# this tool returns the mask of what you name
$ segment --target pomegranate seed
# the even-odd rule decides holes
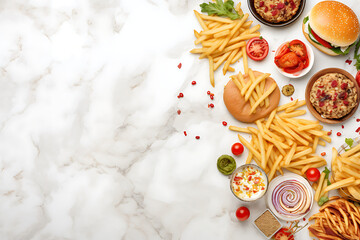
[[[264,5],[264,1],[261,1],[259,4],[260,7],[263,7]]]
[[[177,114],[180,115],[181,114],[181,110],[177,110]]]
[[[348,84],[346,83],[342,83],[341,85],[341,89],[345,90],[348,86]]]
[[[225,121],[222,122],[223,126],[227,126],[227,122]]]
[[[275,10],[271,12],[272,16],[275,16],[279,13],[277,12],[279,11]]]
[[[187,132],[185,131],[184,130],[184,135],[187,136]]]
[[[210,95],[212,93],[209,91],[207,91],[207,95]]]
[[[321,155],[321,156],[325,156],[326,154],[326,152],[322,152]]]
[[[213,100],[214,98],[214,96],[212,95],[210,95],[210,99]]]
[[[200,139],[200,136],[197,136],[194,138],[199,139]]]
[[[332,133],[332,131],[328,131],[330,132],[327,132],[327,134],[329,137]]]
[[[358,122],[360,122],[360,119],[359,118],[355,120]]]
[[[339,132],[337,132],[337,136],[341,136],[341,133]]]
[[[333,80],[331,84],[332,87],[337,87],[338,86],[338,82],[335,80]]]
[[[344,125],[342,125],[342,129],[344,129]]]
[[[292,102],[293,100],[292,96],[291,98],[290,98]]]
[[[319,104],[320,107],[322,107],[326,104],[322,101],[320,101]]]
[[[182,65],[182,63],[179,63],[178,66],[179,69],[181,69]]]
[[[360,126],[356,131],[357,133],[360,132]]]
[[[179,96],[177,97],[182,98],[184,97],[183,93],[179,93]]]
[[[348,59],[344,62],[347,63],[350,65],[352,62],[352,60]]]
[[[284,8],[285,6],[285,4],[283,3],[278,3],[277,5],[277,9],[279,9],[279,10]]]
[[[266,5],[264,11],[265,13],[268,12],[268,7]]]
[[[348,106],[349,104],[349,102],[345,100],[343,102],[345,106]]]
[[[306,218],[303,218],[303,221],[306,221]]]
[[[212,104],[207,105],[210,106],[212,108],[214,108],[214,104],[210,103]]]
[[[196,83],[196,81],[192,81],[192,85],[195,85]]]

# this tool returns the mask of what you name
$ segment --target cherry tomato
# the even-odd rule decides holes
[[[280,58],[287,53],[290,52],[289,45],[288,41],[287,43],[284,43],[277,52],[276,57],[275,55],[275,59],[279,59]]]
[[[294,235],[287,229],[289,228],[281,228],[273,237],[273,239],[278,240],[294,240]]]
[[[243,145],[240,143],[234,143],[231,148],[232,153],[235,155],[239,155],[243,153],[244,149]]]
[[[250,212],[248,208],[243,206],[241,207],[239,207],[236,212],[236,216],[239,221],[244,221],[248,219],[250,215]]]
[[[307,49],[305,44],[301,41],[296,39],[297,40],[292,40],[289,44],[290,51],[293,52],[302,59],[307,57]]]
[[[311,29],[311,32],[317,41],[322,45],[327,48],[331,49],[333,47],[330,45],[331,44],[321,38]]]
[[[360,86],[360,70],[359,70],[356,75],[356,80],[359,86]]]
[[[267,41],[263,38],[256,37],[249,40],[246,48],[247,54],[252,60],[259,61],[263,60],[268,54],[269,50],[269,46]]]
[[[300,61],[299,57],[294,53],[292,52],[288,52],[280,58],[275,60],[276,65],[281,68],[290,68],[298,66],[298,65]]]
[[[317,181],[320,177],[320,173],[318,169],[316,168],[309,168],[306,172],[306,176],[308,180],[313,182]]]

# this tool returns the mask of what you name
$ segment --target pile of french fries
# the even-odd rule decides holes
[[[283,105],[273,110],[267,119],[261,119],[256,121],[257,128],[250,127],[244,128],[233,126],[228,127],[231,130],[251,134],[251,141],[249,142],[238,133],[238,137],[241,143],[249,149],[249,154],[246,160],[247,164],[254,160],[268,175],[269,181],[276,177],[278,173],[283,174],[283,168],[299,175],[304,175],[309,168],[316,168],[328,165],[325,159],[315,154],[318,145],[326,146],[325,141],[331,143],[331,138],[327,135],[327,131],[322,130],[323,127],[316,121],[294,118],[305,114],[307,110],[296,110],[301,106],[305,105],[305,101],[296,100]]]
[[[314,236],[320,239],[352,239],[356,240],[359,239],[360,233],[360,209],[354,204],[344,199],[339,199],[339,197],[332,197],[329,202],[319,209],[319,213],[317,213],[310,217],[309,220],[310,221],[314,219],[315,223],[309,226],[309,230],[312,236]]]
[[[250,114],[255,113],[258,106],[269,108],[269,97],[271,93],[275,90],[277,85],[275,81],[265,92],[265,86],[266,80],[270,75],[269,73],[265,73],[255,78],[253,71],[249,68],[245,68],[245,73],[247,70],[248,74],[244,76],[240,71],[239,74],[231,76],[232,80],[238,88],[241,94],[245,99],[246,102],[249,101],[251,107]]]
[[[201,44],[202,48],[196,48],[191,50],[190,53],[200,54],[200,60],[207,57],[209,61],[209,66],[210,82],[212,86],[215,86],[214,71],[217,70],[224,62],[223,71],[224,76],[227,71],[236,71],[229,65],[234,63],[243,57],[244,64],[244,68],[248,66],[248,61],[246,53],[246,40],[255,37],[259,37],[261,33],[257,32],[260,28],[260,24],[251,28],[252,21],[247,21],[249,14],[243,14],[239,3],[235,9],[240,15],[243,15],[241,19],[232,20],[228,18],[222,17],[204,15],[194,10],[195,15],[199,23],[203,29],[202,31],[198,32],[194,29],[194,34],[196,38],[195,45]]]
[[[332,190],[341,188],[347,195],[352,196],[355,200],[360,200],[360,144],[339,155],[335,148],[332,149],[332,163],[331,161],[333,183],[323,190],[325,192]]]

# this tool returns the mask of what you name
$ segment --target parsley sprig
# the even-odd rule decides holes
[[[210,3],[204,3],[200,4],[201,10],[201,12],[205,13],[205,12],[209,14],[207,15],[212,15],[214,14],[220,16],[224,16],[228,17],[233,20],[238,19],[243,17],[239,15],[234,8],[234,2],[231,0],[224,2],[221,0],[216,0],[216,3],[208,2]]]

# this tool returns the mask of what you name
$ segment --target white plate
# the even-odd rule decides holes
[[[308,67],[298,72],[294,73],[287,73],[285,72],[274,63],[274,64],[276,68],[280,73],[286,77],[291,78],[298,78],[302,77],[308,73],[311,69],[314,63],[314,54],[312,49],[310,45],[302,41],[305,45],[307,49],[307,51],[309,58],[310,62]],[[278,52],[284,44],[291,41],[292,40],[288,41],[287,41],[280,45],[277,49],[275,55],[276,56]]]
[[[266,203],[268,207],[278,218],[283,220],[286,221],[293,221],[303,219],[311,210],[312,209],[314,200],[313,191],[310,185],[306,179],[298,175],[291,173],[287,173],[282,176],[277,177],[272,180],[269,185],[267,194],[266,199]],[[292,217],[293,216],[284,215],[279,213],[275,208],[272,202],[272,198],[273,190],[281,183],[288,180],[292,180],[292,179],[298,181],[304,185],[307,189],[309,193],[310,197],[310,201],[311,201],[309,209],[306,213],[301,215]]]

